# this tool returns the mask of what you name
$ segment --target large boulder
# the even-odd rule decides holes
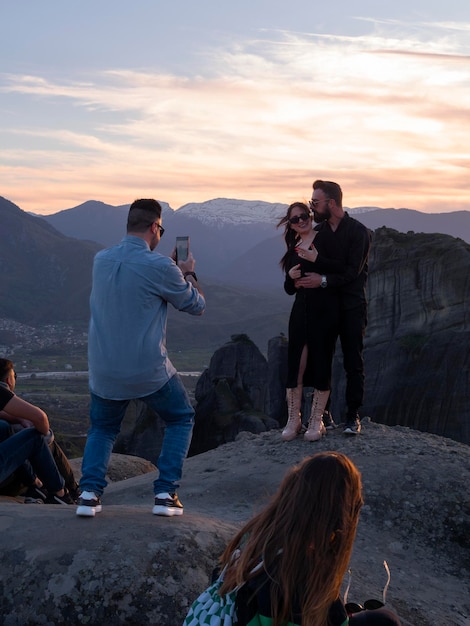
[[[282,334],[271,339],[268,343],[268,413],[270,417],[278,421],[281,426],[285,424],[287,417],[287,413],[286,394],[285,387],[287,379],[287,360],[288,340],[286,336]]]
[[[26,626],[30,624],[55,625],[68,624],[94,626],[152,624],[162,626],[180,624],[191,603],[208,584],[208,574],[214,566],[228,539],[235,531],[235,526],[218,520],[200,519],[191,516],[170,520],[150,515],[150,506],[120,506],[117,511],[110,507],[93,519],[76,518],[73,507],[46,505],[23,505],[12,503],[0,505],[3,542],[0,568],[1,588],[0,610],[3,626]]]
[[[234,440],[237,434],[242,431],[257,433],[279,427],[279,423],[268,416],[269,405],[268,400],[268,365],[266,359],[252,341],[245,335],[236,335],[227,343],[216,351],[211,359],[209,367],[203,372],[196,386],[195,397],[197,401],[194,432],[190,451],[191,455],[198,454],[218,446],[223,443]]]
[[[150,461],[155,462],[159,455],[164,435],[164,423],[157,413],[143,402],[139,400],[134,400],[130,402],[121,425],[121,430],[116,440],[113,450],[116,453],[141,457]]]

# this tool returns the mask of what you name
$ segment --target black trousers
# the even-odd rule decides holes
[[[359,307],[341,311],[340,316],[339,335],[342,349],[343,359],[343,364],[346,374],[346,401],[348,413],[356,413],[359,408],[363,404],[365,379],[364,372],[363,348],[365,331],[367,324],[367,306],[365,303]]]

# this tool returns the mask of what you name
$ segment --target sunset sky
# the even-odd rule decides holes
[[[50,213],[93,199],[116,205],[126,204],[138,197],[156,197],[174,207],[220,197],[285,203],[310,197],[314,178],[333,179],[342,185],[346,206],[404,207],[430,212],[470,210],[470,4],[467,0],[261,0],[166,0],[81,0],[77,2],[25,0],[0,1],[0,194],[27,211]]]

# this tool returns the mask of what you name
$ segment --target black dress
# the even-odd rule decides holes
[[[308,346],[308,355],[307,364],[303,379],[303,385],[320,390],[328,390],[331,386],[331,371],[339,325],[339,290],[335,287],[301,288],[297,290],[288,272],[292,267],[300,263],[303,276],[307,272],[314,272],[326,275],[330,272],[340,273],[342,268],[341,262],[323,258],[322,262],[317,261],[313,263],[299,257],[293,248],[287,255],[284,288],[289,295],[295,295],[295,300],[291,312],[289,322],[288,371],[286,387],[291,388],[297,387],[297,383],[300,360],[304,345]]]

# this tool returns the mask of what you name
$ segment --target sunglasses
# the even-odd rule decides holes
[[[288,220],[290,224],[297,224],[301,221],[303,221],[304,222],[309,220],[310,219],[310,215],[306,213],[304,213],[293,217]]]
[[[309,205],[314,208],[316,208],[320,203],[325,202],[327,202],[331,199],[329,198],[323,198],[321,199],[309,200]]]
[[[164,227],[157,223],[156,225],[159,230],[160,237],[162,237],[165,231]],[[149,224],[149,228],[150,227],[157,222],[154,221]]]
[[[344,596],[344,603],[347,614],[350,616],[365,610],[375,610],[384,607],[386,602],[386,596],[390,581],[390,571],[387,562],[384,560],[383,564],[387,574],[387,581],[384,587],[382,601],[371,599],[365,601],[362,605],[354,602],[347,602],[347,600],[352,578],[352,572],[349,568],[348,573],[349,577],[347,587]]]

